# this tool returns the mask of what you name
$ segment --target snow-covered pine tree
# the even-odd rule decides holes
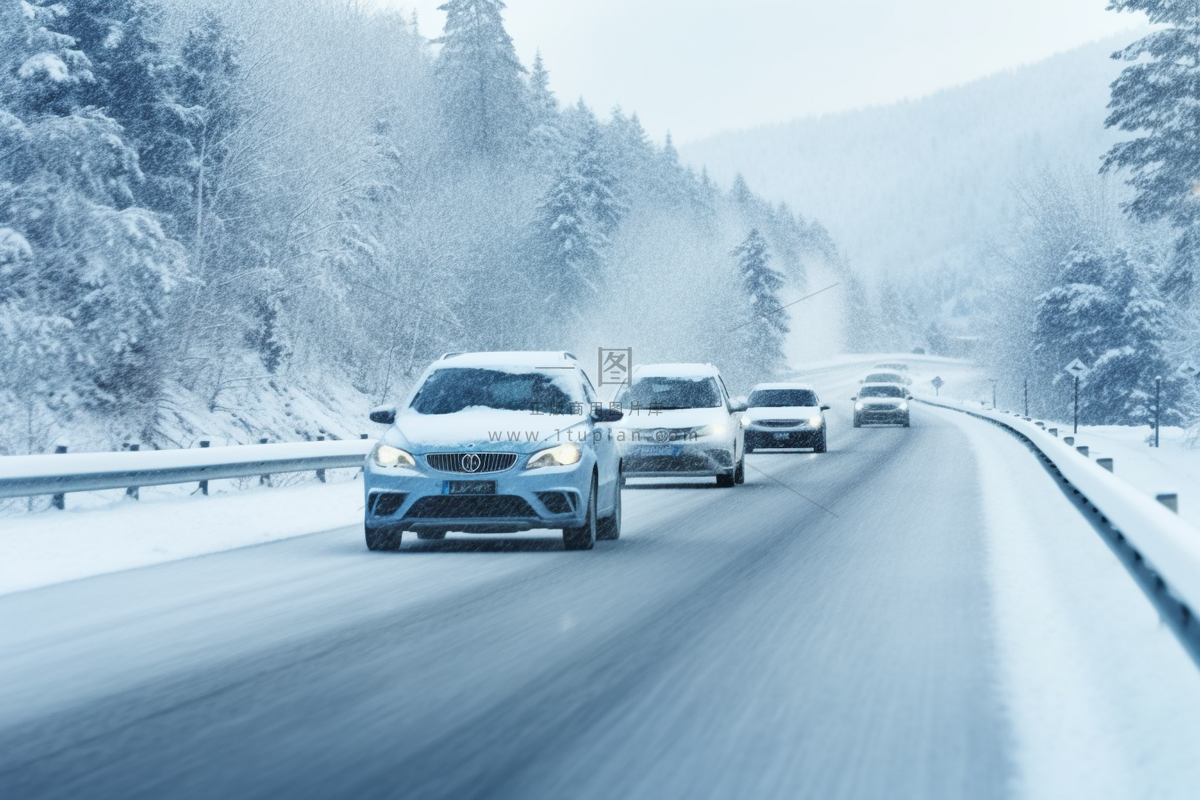
[[[530,110],[527,104],[527,91],[523,78],[526,71],[517,57],[512,40],[504,27],[502,13],[507,5],[501,0],[450,0],[438,8],[446,13],[444,33],[434,42],[442,46],[435,63],[435,74],[440,83],[444,125],[448,139],[461,152],[499,163],[511,157],[519,148],[531,126]]]
[[[1100,356],[1086,379],[1081,404],[1081,418],[1088,424],[1153,425],[1156,378],[1162,378],[1160,423],[1164,425],[1182,425],[1189,419],[1196,399],[1191,381],[1177,376],[1167,355],[1168,309],[1159,294],[1156,275],[1145,265],[1138,262],[1123,250],[1116,250],[1110,255],[1108,287],[1116,313],[1107,332],[1111,343],[1109,349]]]
[[[76,40],[76,45],[89,59],[94,80],[81,84],[73,94],[74,105],[98,107],[123,127],[125,140],[137,151],[142,179],[133,187],[137,203],[172,216],[180,212],[177,199],[185,194],[191,160],[179,117],[173,112],[172,66],[157,35],[162,11],[158,0],[65,0],[60,3],[66,10],[59,29]]]
[[[549,87],[549,73],[545,66],[540,50],[535,55],[529,77],[529,106],[534,126],[552,124],[556,121],[559,110],[559,106],[557,98]]]
[[[1175,255],[1163,287],[1176,297],[1184,297],[1196,288],[1200,258],[1200,119],[1194,112],[1200,65],[1196,43],[1200,40],[1200,8],[1194,0],[1110,0],[1109,9],[1144,13],[1157,28],[1113,57],[1129,63],[1112,86],[1107,126],[1138,134],[1134,139],[1113,145],[1104,162],[1103,170],[1128,169],[1130,184],[1137,194],[1125,208],[1141,222],[1167,220],[1179,232]]]
[[[1072,360],[1079,359],[1090,366],[1114,344],[1110,328],[1120,316],[1121,308],[1108,290],[1108,262],[1106,255],[1092,248],[1080,246],[1072,250],[1062,265],[1054,287],[1035,298],[1036,310],[1032,340],[1035,359],[1047,381],[1056,384],[1069,378],[1062,371]]]
[[[842,309],[843,343],[848,352],[857,353],[870,353],[879,349],[878,319],[865,286],[856,273],[846,269],[841,280],[844,288],[842,294],[844,299]]]
[[[18,114],[0,110],[0,206],[0,226],[10,244],[4,268],[11,287],[0,310],[6,352],[28,359],[52,350],[63,353],[61,374],[47,374],[43,366],[26,363],[27,369],[8,369],[2,379],[17,375],[14,392],[49,391],[60,400],[73,396],[86,405],[115,408],[148,407],[160,390],[170,351],[163,333],[172,290],[187,275],[182,249],[165,235],[153,213],[134,205],[134,188],[141,179],[136,153],[123,139],[123,128],[96,108],[70,107],[73,92],[93,79],[87,57],[77,50],[75,40],[54,28],[64,19],[63,9],[25,4],[23,45],[16,81],[9,83],[2,101]],[[43,343],[14,342],[12,336],[55,336]],[[39,380],[22,382],[19,376],[34,374]]]
[[[769,376],[785,365],[784,347],[785,335],[789,332],[788,320],[778,295],[784,284],[784,277],[770,265],[771,258],[766,241],[756,227],[731,253],[736,263],[737,275],[745,296],[744,311],[732,318],[743,325],[738,330],[744,357],[744,363],[760,376]],[[738,319],[744,314],[746,319]]]

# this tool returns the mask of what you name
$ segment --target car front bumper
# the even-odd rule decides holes
[[[797,448],[816,447],[821,441],[824,435],[824,426],[814,428],[809,426],[789,428],[770,427],[750,425],[745,432],[745,442],[747,449],[776,447],[781,448]]]
[[[909,420],[909,410],[892,406],[874,407],[867,406],[863,410],[855,410],[855,418],[861,424],[907,424]]]
[[[523,458],[513,467],[501,472],[469,474],[449,473],[426,468],[381,468],[369,463],[364,472],[365,496],[365,523],[368,528],[424,532],[506,533],[542,528],[578,527],[586,520],[586,499],[590,489],[595,457],[589,454],[576,465],[525,470]],[[495,482],[494,494],[449,494],[451,482]]]
[[[622,457],[623,474],[627,477],[710,477],[725,474],[733,468],[733,443],[728,441],[705,441],[701,440],[665,443],[632,443],[625,446]]]

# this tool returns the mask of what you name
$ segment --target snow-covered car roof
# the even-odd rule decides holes
[[[667,363],[663,364],[647,364],[635,365],[632,376],[636,378],[653,377],[675,377],[679,378],[718,377],[720,372],[713,364],[687,363]]]
[[[455,353],[445,355],[431,366],[435,368],[452,367],[475,368],[535,370],[542,368],[576,368],[578,364],[574,356],[562,351],[500,351],[495,352]]]
[[[751,391],[770,390],[806,390],[815,392],[815,388],[811,384],[796,382],[770,382],[766,383],[761,383],[754,386]]]

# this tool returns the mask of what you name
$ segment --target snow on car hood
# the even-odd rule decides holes
[[[790,420],[794,419],[805,420],[820,416],[821,412],[818,406],[809,407],[753,407],[748,409],[744,415],[747,421],[752,422],[763,420],[778,420],[783,419]]]
[[[456,450],[468,447],[479,452],[527,452],[569,441],[578,442],[587,432],[588,417],[584,415],[560,415],[536,414],[526,411],[508,411],[474,406],[454,414],[424,415],[408,409],[398,415],[395,425],[385,434],[384,441],[389,444],[422,453],[440,449]]]
[[[627,411],[625,416],[618,425],[628,430],[642,430],[664,428],[680,428],[704,426],[727,421],[730,415],[723,406],[713,408],[664,410],[653,413],[647,409],[636,411]]]

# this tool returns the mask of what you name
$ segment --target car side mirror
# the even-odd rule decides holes
[[[372,410],[369,415],[370,420],[375,423],[387,425],[394,424],[397,414],[397,410],[395,406],[388,405],[378,407]]]
[[[595,423],[610,423],[619,421],[624,418],[624,414],[621,410],[609,408],[597,408],[592,411],[591,416],[591,420]]]
[[[731,413],[742,413],[747,411],[748,407],[747,403],[740,400],[731,400],[730,405],[730,409]]]
[[[831,410],[831,406],[827,405],[821,405],[820,408],[821,411],[826,411]]]
[[[858,399],[857,395],[849,399],[853,402],[856,402]]]

